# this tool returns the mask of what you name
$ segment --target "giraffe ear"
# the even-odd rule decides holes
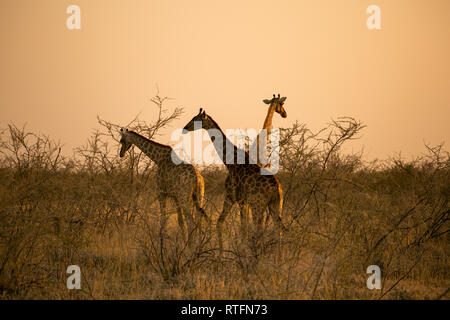
[[[286,97],[283,97],[279,99],[279,103],[283,103],[286,99]]]
[[[273,101],[271,100],[265,99],[262,101],[266,104],[269,104]]]

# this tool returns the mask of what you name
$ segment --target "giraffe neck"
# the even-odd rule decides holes
[[[275,110],[275,104],[271,104],[268,109],[268,111],[265,120],[264,119],[263,129],[266,129],[268,134],[269,134],[270,130],[272,126],[272,121]]]
[[[210,119],[213,124],[214,125],[212,129],[216,129],[222,134],[222,139],[213,139],[213,134],[212,136],[208,129],[207,131],[211,138],[214,146],[218,155],[223,162],[229,170],[235,168],[236,163],[237,164],[250,164],[250,158],[248,153],[244,149],[239,149],[230,141],[222,130],[216,122],[210,117]],[[229,159],[227,159],[227,151],[230,150],[229,153],[232,154],[232,161]],[[238,154],[241,158],[243,153],[244,157],[244,160],[238,159],[238,158]],[[241,162],[238,163],[238,160]],[[232,150],[229,149],[232,148]]]
[[[270,135],[272,124],[273,114],[274,116],[275,110],[275,104],[271,103],[269,106],[267,114],[263,124],[263,128],[261,128],[266,130],[266,143],[268,143],[270,139]],[[261,165],[260,159],[259,156],[259,149],[264,146],[260,146],[260,134],[258,134],[256,138],[257,151],[258,153],[256,157],[257,161],[257,163]]]
[[[136,132],[130,131],[131,142],[135,145],[144,153],[154,162],[158,165],[171,160],[171,154],[172,148],[169,146],[157,143],[144,137]]]

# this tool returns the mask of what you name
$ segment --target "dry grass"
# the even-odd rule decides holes
[[[356,137],[363,126],[354,119],[340,119],[316,134],[297,124],[282,132],[280,177],[285,195],[283,218],[286,226],[282,246],[283,258],[276,259],[274,246],[271,242],[272,220],[267,222],[265,246],[256,259],[240,236],[237,210],[228,218],[225,242],[226,253],[223,261],[217,260],[217,242],[214,225],[221,207],[225,169],[211,167],[203,170],[206,186],[206,209],[213,223],[203,225],[202,231],[188,243],[183,242],[178,230],[175,215],[171,216],[167,235],[162,237],[159,231],[159,209],[154,193],[153,166],[136,149],[121,162],[117,156],[117,143],[110,148],[107,142],[115,135],[115,126],[101,120],[102,130],[94,134],[87,145],[77,150],[77,157],[70,159],[61,156],[59,145],[47,137],[34,135],[12,125],[5,129],[1,135],[0,190],[0,298],[8,299],[449,299],[450,276],[449,207],[450,183],[449,156],[441,146],[426,148],[426,154],[414,161],[406,162],[399,158],[373,163],[364,163],[361,155],[343,155],[340,150],[345,142]],[[81,290],[67,290],[65,269],[72,264],[80,265],[82,274]],[[382,290],[368,290],[366,268],[373,264],[380,266],[382,273]],[[150,136],[172,120],[171,114],[156,126],[139,124]]]

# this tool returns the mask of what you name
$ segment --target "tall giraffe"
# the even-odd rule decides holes
[[[120,129],[121,136],[120,145],[121,143],[120,157],[124,156],[126,152],[134,144],[153,161],[157,166],[156,178],[157,184],[157,195],[160,206],[161,214],[161,229],[163,233],[167,221],[166,212],[166,200],[169,198],[173,200],[177,208],[178,218],[178,223],[184,239],[187,239],[187,235],[183,216],[186,216],[190,233],[194,227],[194,221],[189,206],[191,199],[197,211],[198,223],[200,223],[202,217],[208,218],[203,208],[204,188],[204,180],[196,168],[190,164],[178,162],[178,166],[173,160],[176,154],[172,152],[172,147],[152,141],[133,131]]]
[[[281,115],[282,118],[286,118],[287,114],[283,106],[286,99],[286,97],[280,97],[279,93],[277,98],[273,93],[273,98],[269,100],[270,99],[264,99],[263,102],[269,105],[268,111],[263,124],[263,130],[266,130],[265,143],[263,147],[265,151],[270,139],[272,124],[272,120],[275,112]],[[265,167],[269,166],[269,164],[262,164],[259,156],[260,144],[260,133],[256,139],[254,143],[256,143],[257,149],[257,163],[262,166]]]
[[[239,149],[229,140],[216,122],[200,108],[200,112],[184,127],[184,132],[191,131],[202,128],[209,134],[218,155],[228,169],[228,175],[225,181],[225,186],[226,192],[222,211],[217,222],[217,226],[220,254],[221,257],[223,253],[223,224],[233,205],[237,203],[240,207],[241,221],[241,230],[245,235],[247,214],[246,206],[250,207],[252,214],[252,219],[256,227],[256,231],[253,235],[253,243],[255,244],[262,238],[264,210],[268,209],[269,213],[272,217],[278,232],[279,237],[278,242],[281,243],[281,236],[283,227],[281,218],[283,201],[281,185],[275,175],[262,175],[260,166],[256,164],[251,164],[248,153],[241,149]],[[244,164],[237,163],[238,157],[238,149],[240,154],[244,153]],[[198,126],[199,122],[202,126]]]

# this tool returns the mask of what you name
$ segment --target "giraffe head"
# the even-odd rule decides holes
[[[202,128],[206,130],[211,129],[216,127],[216,126],[213,120],[206,113],[201,107],[198,114],[198,115],[194,116],[190,122],[183,128],[183,133],[187,133],[187,131],[193,131],[197,129]],[[201,123],[201,127],[199,127],[195,126],[195,122],[197,122]]]
[[[276,94],[273,94],[273,98],[269,100],[270,99],[266,99],[262,101],[265,103],[270,105],[270,107],[274,108],[275,112],[279,113],[282,116],[280,117],[286,118],[287,116],[287,114],[283,106],[284,102],[286,99],[286,97],[280,97],[280,95],[279,93],[277,98],[275,95]]]
[[[121,136],[120,145],[121,143],[120,157],[124,157],[125,153],[129,150],[133,143],[131,141],[130,137],[130,133],[127,128],[125,131],[122,127],[120,131]]]

